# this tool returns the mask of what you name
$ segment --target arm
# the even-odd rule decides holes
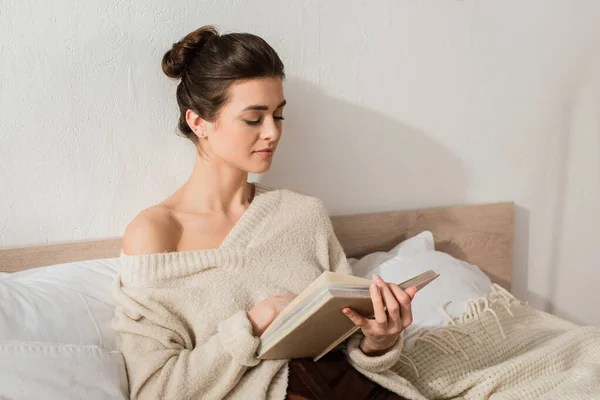
[[[185,323],[170,310],[153,297],[154,287],[123,287],[118,277],[113,286],[113,295],[118,304],[112,324],[113,329],[120,333],[120,349],[124,356],[129,382],[131,399],[150,399],[223,398],[239,381],[246,370],[260,362],[255,356],[259,343],[259,337],[253,336],[253,328],[246,311],[240,310],[219,323],[217,331],[201,343],[196,342],[196,338]],[[124,252],[130,255],[154,253],[173,250],[173,237],[177,237],[176,225],[164,214],[155,211],[142,213],[126,227],[124,241]]]
[[[368,371],[378,372],[386,370],[396,364],[400,357],[403,346],[403,332],[401,332],[399,337],[395,344],[383,352],[371,351],[363,345],[364,335],[360,330],[347,340],[346,345],[346,351],[349,359],[352,364]],[[320,207],[321,220],[324,225],[327,238],[327,248],[329,264],[330,271],[352,275],[352,270],[344,251],[336,236],[327,210],[324,204],[320,202]]]
[[[203,343],[194,344],[192,338],[181,321],[162,307],[148,299],[148,293],[138,292],[139,297],[143,299],[144,305],[137,302],[133,296],[127,295],[117,280],[113,293],[119,304],[112,325],[114,329],[120,333],[121,340],[120,349],[124,356],[129,382],[131,399],[146,398],[150,399],[161,398],[169,399],[200,398],[223,398],[238,382],[247,369],[259,363],[255,355],[260,339],[252,335],[252,327],[245,311],[241,310],[230,316],[219,324],[217,332],[211,336]]]

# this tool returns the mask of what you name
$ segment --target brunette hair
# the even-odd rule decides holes
[[[181,80],[177,87],[176,95],[180,113],[178,127],[184,136],[196,144],[198,138],[186,122],[186,110],[191,109],[204,119],[213,122],[217,118],[219,110],[227,101],[229,87],[237,80],[265,77],[276,77],[285,78],[284,65],[275,51],[267,42],[258,36],[247,33],[232,33],[220,35],[214,26],[206,25],[188,34],[181,40],[173,44],[172,48],[165,53],[162,60],[162,70],[167,76]]]

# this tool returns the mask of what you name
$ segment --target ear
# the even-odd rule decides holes
[[[188,125],[198,138],[202,138],[206,137],[207,122],[195,112],[189,109],[186,112],[186,121]]]

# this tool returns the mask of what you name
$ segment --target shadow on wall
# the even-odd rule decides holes
[[[267,185],[290,188],[319,197],[325,201],[334,215],[421,208],[459,204],[468,204],[469,171],[461,159],[425,133],[396,120],[383,113],[328,96],[318,86],[289,76],[285,83],[285,95],[288,102],[285,113],[284,133],[271,170],[259,179]],[[520,298],[527,297],[527,274],[529,254],[529,210],[516,205],[513,280],[513,292]],[[547,308],[546,300],[538,299],[542,309]],[[432,118],[437,111],[431,110]]]
[[[534,307],[544,311],[548,310],[549,304],[549,300],[536,295],[536,294],[528,291],[528,276],[529,254],[530,216],[530,211],[521,205],[515,204],[514,226],[515,226],[513,242],[513,269],[511,291],[517,298],[526,300]]]
[[[284,83],[285,96],[288,102],[285,113],[284,132],[271,170],[259,179],[267,185],[289,188],[319,197],[325,201],[333,215],[383,211],[461,204],[466,204],[469,174],[461,159],[425,134],[382,113],[326,95],[318,86],[289,76]]]

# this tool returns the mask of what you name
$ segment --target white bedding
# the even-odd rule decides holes
[[[111,350],[116,350],[116,335],[109,325],[114,313],[115,304],[110,291],[112,282],[116,276],[119,263],[118,258],[69,263],[27,270],[17,273],[0,275],[0,340],[39,341],[99,346]]]
[[[128,389],[123,358],[116,350],[116,336],[110,325],[115,306],[110,290],[119,262],[118,258],[69,263],[28,270],[12,274],[0,274],[0,399],[112,399],[127,398]]]
[[[128,390],[124,364],[122,356],[119,352],[106,350],[94,345],[87,346],[38,342],[0,341],[0,398],[19,400],[51,400],[86,399],[91,400],[128,399]]]

